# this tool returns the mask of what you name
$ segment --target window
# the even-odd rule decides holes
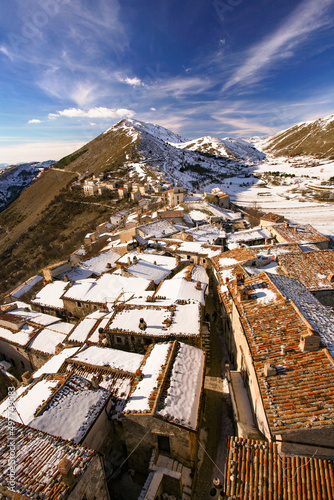
[[[118,344],[122,344],[122,338],[117,336],[116,339],[116,343]]]
[[[77,303],[77,307],[82,307],[82,303],[78,301]]]

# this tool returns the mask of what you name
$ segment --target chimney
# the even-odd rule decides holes
[[[275,365],[268,362],[266,362],[264,366],[264,370],[263,370],[265,378],[266,377],[272,376],[276,375],[276,369]]]
[[[65,274],[64,275],[63,281],[66,282],[70,281],[69,280],[68,276],[69,275]]]
[[[29,385],[32,381],[32,374],[29,372],[27,371],[23,373],[22,376],[21,375],[23,385],[25,386]]]
[[[238,289],[238,298],[240,302],[247,300],[249,300],[248,292],[248,288],[242,285]]]
[[[61,343],[60,343],[56,345],[55,349],[55,353],[56,355],[60,353],[64,348],[64,345]]]
[[[199,280],[196,285],[196,289],[199,290],[201,290],[201,283]]]
[[[58,463],[57,467],[62,476],[62,482],[67,486],[71,488],[76,484],[76,479],[73,474],[72,465],[71,461],[65,457]]]
[[[176,264],[178,267],[179,263],[180,265],[181,259],[180,255],[177,255],[176,258]]]
[[[321,343],[319,334],[312,328],[308,328],[308,332],[306,334],[302,334],[300,338],[300,341],[299,346],[302,352],[310,352],[317,351],[320,347],[320,343]]]
[[[145,318],[140,318],[139,323],[139,329],[145,331],[147,327],[147,325],[144,319]]]
[[[91,387],[96,390],[99,388],[98,378],[95,374],[90,381],[91,383]]]
[[[285,356],[286,352],[285,346],[283,345],[281,345],[281,355],[284,356]]]

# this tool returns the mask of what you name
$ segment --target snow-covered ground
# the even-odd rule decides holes
[[[310,186],[319,186],[333,176],[334,170],[334,162],[326,160],[316,160],[309,157],[289,158],[284,157],[276,158],[267,155],[267,159],[254,167],[253,173],[261,179],[233,177],[221,184],[222,189],[228,193],[232,202],[245,206],[251,206],[256,203],[257,207],[267,212],[272,211],[282,215],[294,222],[312,225],[324,235],[334,237],[334,202],[319,202],[312,198],[312,194],[318,192]],[[294,177],[274,176],[267,177],[267,172],[277,172],[294,175]]]

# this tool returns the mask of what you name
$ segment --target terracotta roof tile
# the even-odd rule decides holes
[[[227,458],[225,476],[225,488],[226,498],[230,500],[234,499],[283,500],[299,500],[314,499],[325,500],[334,498],[334,461],[319,459],[302,456],[280,456],[277,444],[234,437],[230,437],[228,443]]]

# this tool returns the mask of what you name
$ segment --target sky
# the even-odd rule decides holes
[[[140,0],[0,0],[0,164],[30,161],[57,160],[79,148],[124,117],[160,124],[188,139],[209,135],[217,137],[235,137],[268,136],[302,121],[311,120],[334,113],[334,0]]]

